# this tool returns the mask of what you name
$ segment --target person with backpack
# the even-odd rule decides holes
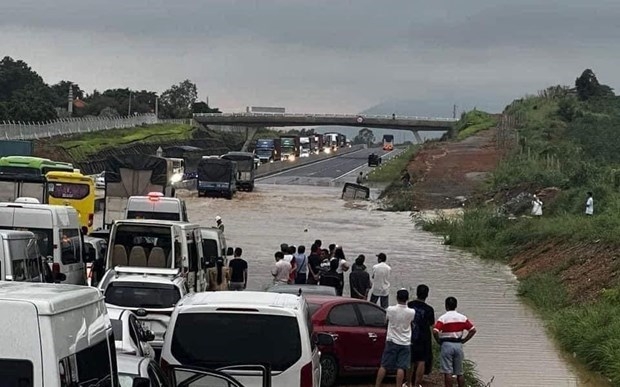
[[[435,322],[435,313],[433,307],[426,303],[429,293],[429,286],[422,284],[416,288],[416,299],[411,301],[407,305],[408,307],[415,310],[415,316],[412,324],[411,347],[411,367],[408,372],[407,378],[409,387],[420,387],[424,376],[430,374],[432,367],[432,329]]]

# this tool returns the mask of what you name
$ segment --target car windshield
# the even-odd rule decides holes
[[[105,292],[105,299],[106,303],[123,307],[143,308],[152,309],[165,309],[174,307],[181,297],[179,289],[175,285],[131,282],[111,282]]]
[[[174,329],[171,345],[172,355],[182,364],[201,366],[212,368],[217,368],[231,364],[260,364],[269,363],[274,371],[284,371],[297,362],[301,355],[301,338],[296,317],[261,314],[237,313],[219,313],[187,313],[179,314]]]

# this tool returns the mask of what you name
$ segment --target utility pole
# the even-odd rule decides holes
[[[157,119],[158,117],[158,107],[159,97],[156,97],[155,104],[155,115]]]
[[[129,95],[128,112],[128,117],[132,116],[131,115],[131,108],[132,92],[130,89]]]
[[[457,107],[457,106],[455,103],[453,106],[453,118],[456,119]]]
[[[68,114],[71,118],[73,111],[73,96],[72,83],[69,83],[68,100],[68,107],[67,105]]]

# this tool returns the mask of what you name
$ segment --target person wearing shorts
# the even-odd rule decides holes
[[[434,337],[441,347],[440,356],[440,363],[441,371],[444,375],[444,381],[445,387],[453,387],[453,374],[457,377],[457,382],[459,387],[465,387],[465,382],[463,368],[464,353],[463,349],[463,345],[471,339],[476,333],[476,329],[472,322],[464,315],[457,312],[457,300],[453,297],[447,297],[445,303],[446,313],[439,317],[433,329]],[[466,335],[463,339],[463,335],[466,330]]]
[[[411,361],[411,354],[410,350],[411,338],[411,325],[415,316],[415,310],[411,309],[407,307],[407,302],[409,298],[409,293],[406,289],[402,289],[397,292],[397,305],[388,307],[386,311],[386,317],[388,325],[385,346],[381,361],[381,366],[378,372],[376,382],[376,387],[380,387],[383,380],[388,370],[396,370],[396,386],[401,387],[404,381],[406,371],[409,369]]]

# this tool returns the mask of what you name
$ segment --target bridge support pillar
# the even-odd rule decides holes
[[[422,144],[423,142],[423,141],[417,130],[412,130],[414,136],[418,144]]]

